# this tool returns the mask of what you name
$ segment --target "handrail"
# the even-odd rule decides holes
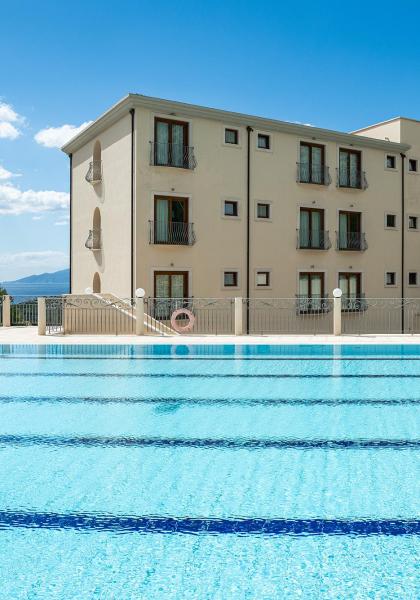
[[[175,245],[193,245],[196,240],[193,223],[181,222],[155,221],[149,221],[149,243],[152,244]]]
[[[194,153],[194,147],[176,143],[150,142],[150,165],[155,166],[163,166],[190,169],[196,169],[197,163]]]

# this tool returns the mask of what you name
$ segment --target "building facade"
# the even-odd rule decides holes
[[[108,292],[123,298],[133,297],[138,287],[153,297],[189,297],[310,298],[314,304],[338,286],[348,298],[420,297],[420,122],[399,118],[349,134],[130,94],[64,146],[71,165],[71,293]]]

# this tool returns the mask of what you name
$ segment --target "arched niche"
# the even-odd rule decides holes
[[[93,283],[92,287],[93,289],[93,293],[101,293],[101,281],[100,276],[98,272],[95,272],[93,279]]]

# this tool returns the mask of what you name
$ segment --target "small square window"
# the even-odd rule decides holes
[[[386,227],[389,228],[396,228],[396,220],[397,222],[396,215],[394,214],[386,214]]]
[[[270,283],[270,272],[266,271],[260,271],[256,273],[256,283],[257,287],[269,287]]]
[[[239,134],[238,130],[234,129],[226,128],[225,131],[225,143],[228,144],[238,145],[239,138]]]
[[[418,170],[418,160],[416,159],[409,159],[408,163],[409,171],[412,172],[417,172]]]
[[[225,201],[224,204],[224,215],[227,216],[232,216],[237,217],[238,215],[238,202],[236,201]]]
[[[392,286],[396,285],[396,273],[394,272],[386,272],[386,274],[385,281],[387,286]]]
[[[386,165],[388,169],[395,169],[396,167],[396,156],[392,155],[387,155],[386,158]]]
[[[409,272],[408,275],[408,284],[413,286],[417,286],[418,276],[417,272]]]
[[[270,217],[270,204],[266,203],[257,203],[257,218],[262,219],[269,219]]]
[[[408,225],[409,229],[413,230],[417,230],[418,228],[418,217],[416,216],[409,216],[408,221]]]
[[[238,273],[235,271],[226,271],[228,272],[224,272],[224,286],[227,287],[237,287],[238,285]]]
[[[270,149],[270,136],[266,134],[258,134],[258,148],[261,149],[266,149],[266,150]]]

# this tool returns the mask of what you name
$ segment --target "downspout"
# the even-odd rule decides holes
[[[249,334],[250,311],[249,309],[250,287],[250,215],[251,209],[250,186],[250,179],[251,175],[250,171],[251,167],[251,133],[253,130],[251,126],[247,126],[247,213],[246,236],[246,300],[247,298],[246,307],[246,333]]]
[[[135,123],[135,108],[130,109],[131,119],[131,268],[131,281],[130,285],[131,293],[131,298],[135,298],[134,281],[134,270],[135,262],[134,258],[135,246],[134,242],[135,236],[135,197]]]
[[[72,294],[72,194],[73,190],[72,177],[72,172],[73,156],[71,152],[69,155],[69,165],[70,169],[69,178],[69,221],[70,225],[69,238],[69,293]]]
[[[405,333],[405,318],[404,299],[405,291],[404,293],[405,283],[405,211],[405,161],[406,155],[403,153],[401,153],[401,210],[402,214],[401,233],[401,333]]]

